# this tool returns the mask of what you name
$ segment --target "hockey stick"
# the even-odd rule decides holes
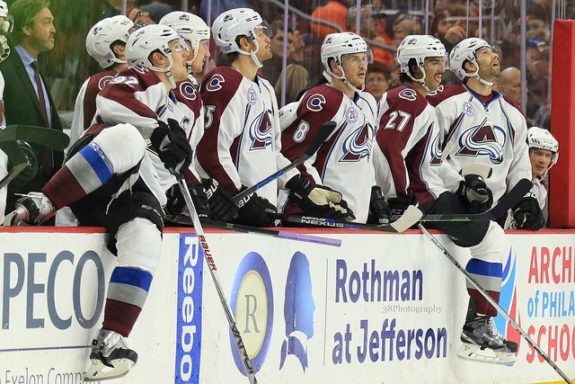
[[[0,142],[22,140],[31,143],[37,144],[41,146],[58,150],[64,150],[67,146],[69,142],[69,138],[67,134],[61,131],[49,128],[25,125],[10,125],[0,131]]]
[[[525,179],[521,179],[511,190],[500,198],[498,204],[488,211],[478,214],[445,214],[437,213],[423,215],[419,222],[464,222],[497,220],[509,210],[512,208],[528,193],[532,186],[531,180]]]
[[[188,210],[191,215],[194,227],[204,254],[205,260],[209,267],[210,274],[214,283],[218,295],[223,308],[237,348],[241,356],[241,360],[250,384],[257,384],[255,373],[241,335],[237,327],[236,322],[230,308],[229,304],[226,299],[217,275],[217,267],[215,260],[207,242],[203,228],[194,205],[186,183],[182,175],[174,172],[178,182],[179,187],[183,196]]]
[[[29,163],[26,156],[19,146],[15,141],[7,141],[3,142],[0,142],[0,148],[8,157],[10,163],[14,164],[10,170],[7,176],[0,180],[0,188],[2,188],[12,181],[15,177],[28,167]]]
[[[373,225],[341,221],[334,219],[308,216],[273,214],[271,216],[284,222],[294,224],[309,226],[317,226],[333,228],[354,229],[359,229],[398,233],[403,232],[417,223],[422,216],[422,212],[414,206],[410,205],[403,214],[397,220],[390,224],[382,225]]]
[[[288,232],[290,231],[275,230],[230,223],[208,220],[202,220],[203,225],[207,227],[218,228],[230,231],[249,233],[268,236],[297,241],[316,243],[330,246],[341,247],[341,239],[327,238],[317,236]],[[172,223],[180,225],[189,226],[193,225],[190,217],[183,215],[175,215],[171,216],[166,216],[164,220],[168,223]]]
[[[453,265],[463,273],[465,277],[481,294],[511,325],[537,352],[568,384],[572,384],[572,382],[569,378],[549,357],[510,316],[489,294],[466,270],[449,252],[441,242],[429,232],[422,224],[417,224],[422,233],[437,246]]]
[[[288,165],[269,176],[252,186],[240,192],[233,196],[233,200],[236,204],[259,189],[283,175],[288,171],[302,164],[307,160],[314,155],[314,154],[333,131],[337,125],[334,121],[328,121],[322,125],[316,137],[315,137],[305,153]]]

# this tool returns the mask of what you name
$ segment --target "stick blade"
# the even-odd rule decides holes
[[[422,218],[423,214],[420,209],[412,205],[410,205],[399,219],[392,223],[391,222],[391,226],[399,233],[403,232],[410,228],[414,225]]]
[[[64,150],[67,146],[69,142],[69,138],[67,134],[61,131],[44,127],[25,125],[8,125],[5,129],[0,131],[0,142],[4,141],[21,140],[57,150]]]

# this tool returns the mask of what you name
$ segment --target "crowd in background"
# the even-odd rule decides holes
[[[280,106],[294,99],[301,89],[321,78],[322,69],[319,57],[319,48],[325,34],[336,31],[331,25],[342,31],[357,32],[370,43],[374,61],[368,89],[378,97],[386,88],[398,85],[399,71],[394,59],[396,46],[408,34],[428,33],[439,38],[448,50],[465,37],[477,36],[482,37],[499,48],[502,59],[502,68],[510,68],[495,87],[525,112],[529,124],[549,128],[552,19],[561,14],[553,9],[551,0],[526,0],[526,14],[525,57],[521,56],[521,13],[520,1],[483,1],[481,11],[477,0],[468,2],[438,0],[429,2],[429,12],[425,12],[427,3],[421,0],[406,2],[394,0],[362,0],[359,16],[357,10],[357,0],[290,0],[287,18],[287,38],[284,42],[284,0],[167,0],[161,1],[127,0],[127,15],[144,23],[155,22],[171,10],[183,10],[198,14],[208,22],[225,10],[243,6],[257,9],[270,24],[274,33],[273,45],[274,55],[273,63],[269,63],[264,74],[276,89]],[[97,65],[85,54],[84,44],[85,34],[98,19],[122,12],[122,0],[95,0],[79,8],[71,0],[51,0],[51,7],[54,11],[57,32],[55,48],[41,61],[59,112],[72,110],[77,91],[85,78],[97,70]],[[521,68],[525,69],[526,99],[522,105],[520,88]],[[217,51],[213,45],[211,67],[218,62]],[[321,24],[313,22],[306,15],[326,21]],[[574,8],[568,7],[565,16],[569,18]],[[285,81],[285,94],[282,98],[282,81]],[[285,80],[281,76],[284,71],[288,75]],[[284,51],[287,56],[284,70]],[[182,8],[183,3],[187,3],[187,9]]]

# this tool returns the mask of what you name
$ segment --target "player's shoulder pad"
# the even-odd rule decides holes
[[[344,96],[342,92],[332,87],[325,84],[321,84],[308,90],[301,99],[300,106],[305,106],[305,108],[312,112],[318,112],[323,111],[335,116],[340,106]]]
[[[227,90],[237,90],[243,78],[243,75],[231,67],[225,66],[220,66],[211,71],[205,76],[201,86],[201,91],[209,93],[217,92],[225,88]]]
[[[521,110],[520,106],[518,105],[506,98],[501,94],[499,94],[500,100],[502,104],[502,109],[509,115],[514,119],[517,118],[517,119],[521,119],[521,118],[525,119],[525,117]]]
[[[101,91],[110,81],[112,79],[118,74],[116,71],[110,70],[106,70],[97,73],[89,77],[87,87],[89,89],[95,88]]]
[[[413,116],[419,115],[428,105],[427,100],[413,89],[404,85],[402,85],[387,91],[387,103],[391,109],[399,109],[405,112],[409,113]]]
[[[453,84],[449,84],[441,85],[437,90],[430,93],[425,97],[431,105],[435,107],[448,98],[462,93],[466,92],[465,87],[461,84],[455,84],[451,83]]]
[[[190,80],[186,80],[177,83],[174,91],[177,101],[188,104],[196,102],[198,100],[202,100],[199,96],[199,92],[197,84]]]

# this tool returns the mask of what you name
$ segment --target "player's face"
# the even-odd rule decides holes
[[[259,48],[256,55],[261,62],[271,59],[273,55],[271,47],[271,40],[269,31],[268,27],[262,25],[255,28],[255,33],[256,41],[258,44]]]
[[[551,163],[553,153],[551,151],[543,149],[532,148],[529,150],[529,154],[532,168],[532,176],[535,177],[540,178],[544,177],[546,172],[548,168]]]
[[[187,60],[188,62],[190,53],[189,48],[183,40],[179,39],[171,41],[168,45],[170,49],[173,63],[171,70],[172,73],[176,82],[182,81],[188,79]]]
[[[54,18],[49,8],[43,8],[35,17],[31,25],[22,28],[25,35],[25,39],[28,45],[35,49],[38,53],[51,50],[54,46],[54,35],[56,31],[53,23]]]
[[[445,73],[445,57],[432,57],[430,58],[426,58],[424,62],[425,78],[424,80],[430,91],[434,91],[438,89],[441,84],[443,74]]]
[[[481,78],[490,81],[495,81],[499,76],[501,71],[500,66],[499,56],[497,52],[494,52],[492,48],[488,47],[483,47],[478,49],[475,54],[477,62],[479,66],[479,74]]]
[[[199,73],[203,70],[205,63],[210,57],[209,46],[209,40],[205,39],[200,41],[197,48],[194,50],[190,50],[189,59],[190,60],[196,55],[191,67],[191,73]]]
[[[367,73],[367,57],[366,53],[354,53],[352,54],[347,54],[342,56],[342,67],[345,73],[347,80],[355,87],[359,89],[364,89]]]

